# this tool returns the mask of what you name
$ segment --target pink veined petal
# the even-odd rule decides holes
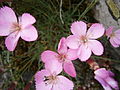
[[[22,24],[23,29],[24,28],[35,23],[36,21],[36,20],[33,16],[28,13],[24,13],[21,17],[20,21],[21,20],[20,22],[19,20],[20,24]]]
[[[14,51],[15,48],[19,39],[20,35],[18,31],[15,32],[10,34],[5,40],[5,44],[8,50],[10,51]]]
[[[35,41],[38,37],[38,33],[35,27],[31,25],[27,27],[20,31],[21,37],[23,40],[28,41]]]
[[[45,84],[45,82],[42,82],[39,84],[34,85],[36,86],[36,90],[52,90],[52,84]]]
[[[9,35],[12,31],[12,27],[11,29],[12,25],[13,24],[6,22],[0,22],[0,36],[5,36]]]
[[[97,24],[93,24],[88,30],[87,35],[90,39],[96,39],[102,36],[103,35],[105,30],[102,24],[95,23]]]
[[[78,58],[82,61],[86,61],[90,58],[91,54],[92,54],[90,49],[87,45],[83,44],[82,44],[78,50],[78,54],[77,52]]]
[[[120,29],[119,29],[114,32],[116,34],[120,34]]]
[[[102,85],[105,90],[112,90],[112,88],[103,80],[105,79],[103,79],[98,76],[93,77]]]
[[[68,60],[69,61],[65,61],[63,65],[64,69],[64,71],[68,74],[73,77],[76,77],[76,72],[73,64],[72,61]]]
[[[57,58],[58,54],[55,52],[48,50],[47,50],[41,53],[41,59],[44,63],[49,61],[52,60],[57,60],[55,61],[59,60]]]
[[[38,84],[39,84],[44,81],[45,76],[49,76],[50,74],[47,70],[43,69],[44,70],[38,71],[35,75],[35,83]]]
[[[71,32],[75,35],[82,36],[80,35],[85,35],[86,33],[87,27],[86,23],[85,23],[82,21],[76,21],[78,22],[73,22],[71,26]]]
[[[95,55],[102,55],[104,50],[103,46],[99,41],[95,40],[89,40],[88,42],[88,46],[92,51]]]
[[[78,50],[76,49],[68,49],[67,55],[66,59],[71,60],[76,60],[78,58],[77,54]]]
[[[79,45],[80,47],[80,42],[79,37],[74,35],[71,35],[67,37],[66,43],[69,48],[74,49],[78,49]]]
[[[107,77],[105,80],[110,86],[116,90],[120,90],[119,89],[117,81],[116,81],[112,78],[111,77]]]
[[[17,22],[17,19],[15,14],[13,10],[10,8],[6,6],[2,8],[0,8],[0,22],[4,22],[15,23]]]
[[[114,27],[112,26],[107,29],[105,35],[106,33],[106,37],[107,35],[109,38],[112,33]]]
[[[58,45],[58,52],[61,54],[66,54],[67,53],[67,49],[66,40],[63,36],[60,40],[59,44]]]
[[[115,34],[115,36],[114,37],[120,40],[120,34]]]
[[[94,71],[95,75],[100,77],[104,79],[108,77],[109,77],[109,73],[105,68],[102,68],[98,69]]]
[[[112,46],[116,48],[117,47],[119,47],[119,45],[115,42],[113,38],[110,38],[109,40]]]
[[[52,74],[58,75],[62,70],[63,69],[62,64],[63,63],[61,63],[57,60],[48,60],[50,61],[46,61],[45,64],[45,69],[46,69]]]
[[[120,45],[120,39],[116,37],[112,37],[113,41],[117,44]]]
[[[74,85],[72,81],[71,81],[65,77],[61,75],[60,75],[56,77],[59,79],[57,80],[59,80],[57,84],[54,85],[52,90],[73,90]]]
[[[49,76],[50,74],[47,70],[43,69],[44,70],[38,71],[35,75],[35,82],[36,90],[51,90],[52,86],[52,84],[45,84],[46,81],[43,80],[45,80],[45,76]]]
[[[115,74],[109,70],[108,71],[110,77],[116,76],[115,75]]]

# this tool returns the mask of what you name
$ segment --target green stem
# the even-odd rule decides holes
[[[90,4],[80,16],[78,19],[79,21],[91,8],[100,0],[93,0]]]
[[[120,61],[118,60],[111,59],[103,57],[97,56],[91,56],[92,58],[101,59],[107,61],[111,61],[120,63]]]

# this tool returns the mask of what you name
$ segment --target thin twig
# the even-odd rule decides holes
[[[64,22],[62,18],[62,0],[60,0],[60,19],[62,23],[63,25],[64,23]]]

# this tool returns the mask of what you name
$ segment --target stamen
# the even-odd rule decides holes
[[[60,62],[64,62],[66,59],[66,55],[65,54],[61,54],[56,58],[58,58]]]
[[[46,79],[44,80],[46,85],[51,84],[56,84],[57,82],[57,76],[56,76],[50,75],[52,76],[47,76],[43,77]]]
[[[86,43],[88,40],[86,36],[81,36],[80,39],[82,42],[82,43]]]

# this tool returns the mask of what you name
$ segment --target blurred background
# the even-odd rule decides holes
[[[106,30],[109,26],[115,26],[117,30],[119,28],[120,4],[119,0],[0,0],[0,7],[7,6],[11,7],[15,12],[18,17],[24,13],[29,13],[35,17],[36,19],[36,23],[34,24],[37,30],[38,30],[39,36],[37,40],[33,42],[26,42],[20,39],[14,52],[9,52],[6,48],[4,43],[5,37],[0,37],[0,90],[35,90],[34,75],[37,71],[42,69],[43,67],[44,69],[43,64],[40,59],[40,55],[43,51],[48,49],[51,50],[56,51],[58,43],[61,37],[66,37],[71,34],[70,30],[70,26],[73,21],[76,21],[81,20],[89,24],[92,23],[97,23],[97,22],[101,23],[105,26]],[[70,77],[66,73],[62,72],[62,76],[63,75],[67,77],[74,82],[75,85],[74,90],[103,90],[102,86],[94,79],[94,75],[93,70],[90,69],[89,65],[79,60],[76,60],[72,63],[74,63],[77,73],[77,77],[75,78]],[[99,62],[100,67],[104,67],[111,70],[111,71],[115,73],[115,78],[118,82],[120,86],[120,48],[113,48],[105,36],[103,36],[103,37],[99,39],[102,43],[105,49],[104,54],[101,56],[96,56],[92,55],[91,59],[94,59],[98,64]]]

